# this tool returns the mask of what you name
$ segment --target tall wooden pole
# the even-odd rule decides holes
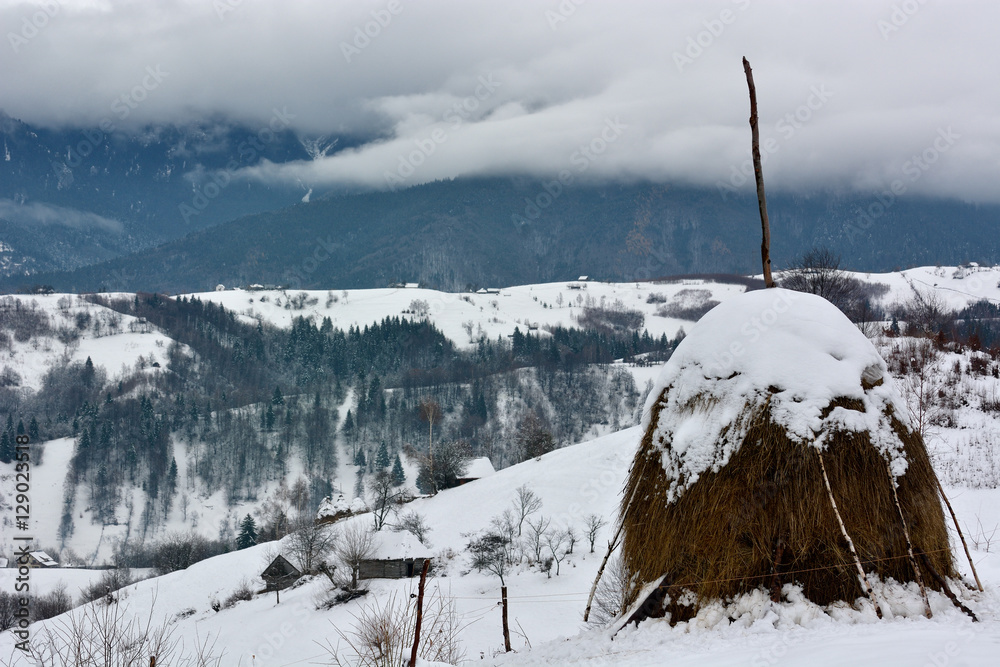
[[[418,653],[418,648],[422,622],[422,606],[423,602],[426,578],[430,561],[430,558],[424,558],[418,589],[416,616],[414,638],[409,665],[409,667],[415,667]]]
[[[510,636],[508,620],[508,604],[507,587],[503,585],[501,590],[502,596],[502,626],[504,638],[505,651],[508,652],[512,651],[510,640]]]
[[[744,56],[743,63],[749,90],[751,115],[749,120],[752,132],[752,154],[762,231],[761,253],[765,286],[769,288],[776,287],[771,273],[770,244],[770,234],[762,170],[762,165],[759,144],[759,136],[756,94],[750,64]]]

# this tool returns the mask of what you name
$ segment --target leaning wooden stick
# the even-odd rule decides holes
[[[883,616],[879,605],[875,597],[873,589],[862,566],[858,555],[855,549],[853,541],[847,531],[835,501],[825,466],[822,452],[817,449],[823,477],[830,502],[840,527],[843,536],[847,542],[848,546],[853,558],[857,571],[863,582],[867,593],[875,608],[877,616],[881,619]]]
[[[918,548],[917,552],[927,569],[946,595],[953,603],[957,607],[972,618],[973,622],[978,622],[979,620],[973,611],[964,605],[950,589],[946,581],[935,569],[927,554]]]
[[[614,537],[608,544],[608,550],[597,573],[596,577],[593,583],[588,599],[583,619],[584,623],[588,621],[592,606],[593,600],[595,596],[598,585],[609,559],[614,549],[617,545],[623,527],[620,525]]]
[[[979,591],[983,592],[983,587],[977,573],[972,557],[961,529],[956,515],[949,501],[939,480],[935,475],[940,494],[946,505],[950,513],[959,536],[976,582]]]
[[[762,163],[759,144],[759,133],[756,94],[750,64],[744,56],[743,63],[749,90],[751,115],[749,120],[752,132],[752,154],[760,216],[762,228],[762,241],[761,250],[764,282],[767,288],[776,287],[771,272],[771,262],[769,250],[770,242],[770,234],[762,170]]]
[[[907,545],[909,559],[914,570],[915,575],[925,608],[925,615],[928,619],[932,618],[932,613],[922,575],[915,558],[914,551],[907,523],[904,516],[898,496],[895,479],[892,474],[891,468],[888,459],[886,459],[886,468],[893,493],[895,504],[900,517],[904,535]]]

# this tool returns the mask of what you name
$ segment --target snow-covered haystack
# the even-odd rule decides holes
[[[668,361],[646,404],[643,423],[644,434],[626,484],[621,517],[624,536],[622,559],[632,584],[631,601],[646,601],[640,617],[670,615],[672,624],[690,618],[705,600],[727,598],[763,587],[777,596],[784,584],[799,583],[805,596],[819,604],[853,600],[866,595],[823,479],[824,461],[833,497],[866,572],[903,582],[915,581],[903,520],[915,548],[925,551],[937,572],[947,577],[955,574],[937,484],[921,436],[911,428],[905,404],[894,388],[886,366],[872,344],[835,306],[817,296],[772,288],[745,294],[719,305],[699,320]],[[924,582],[935,587],[931,573],[918,563]]]

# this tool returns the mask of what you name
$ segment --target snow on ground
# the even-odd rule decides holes
[[[260,319],[287,328],[295,317],[318,318],[330,317],[334,327],[346,329],[352,326],[362,327],[392,316],[419,318],[426,316],[454,343],[462,347],[470,346],[483,335],[491,339],[512,334],[517,326],[524,334],[532,327],[558,326],[575,327],[585,305],[603,305],[610,308],[618,300],[627,308],[642,311],[646,317],[645,326],[655,338],[665,333],[671,339],[681,327],[690,327],[690,321],[656,315],[660,302],[647,303],[651,294],[658,295],[667,301],[676,301],[683,290],[682,299],[694,290],[705,290],[704,298],[720,301],[745,291],[743,286],[692,279],[660,284],[643,282],[635,283],[566,282],[506,287],[489,294],[469,293],[450,293],[418,288],[393,288],[341,291],[255,291],[231,290],[195,294],[199,299],[216,302],[252,320]]]
[[[21,376],[20,386],[32,390],[40,389],[45,374],[50,368],[76,362],[84,362],[89,356],[96,367],[104,367],[110,379],[120,373],[123,367],[133,369],[139,362],[151,372],[160,372],[152,364],[157,363],[162,368],[166,366],[171,339],[155,329],[143,327],[135,331],[137,319],[88,302],[76,295],[68,294],[47,295],[23,295],[0,297],[0,307],[8,307],[16,299],[26,308],[34,307],[47,314],[50,328],[56,331],[61,329],[75,333],[76,339],[63,343],[58,336],[37,337],[25,342],[14,340],[0,362],[0,366],[10,368]]]
[[[738,619],[730,623],[720,606],[709,608],[697,619],[673,628],[655,621],[621,631],[612,641],[607,631],[583,626],[582,610],[611,528],[603,529],[594,555],[583,540],[550,578],[538,570],[524,567],[508,575],[512,640],[516,654],[502,655],[498,578],[471,570],[463,550],[469,534],[487,527],[489,520],[507,508],[522,484],[534,490],[543,500],[542,514],[552,519],[553,525],[581,527],[586,513],[614,517],[623,483],[641,433],[636,427],[564,449],[501,471],[492,476],[409,504],[430,524],[429,543],[441,563],[430,587],[455,598],[467,664],[534,665],[841,665],[845,664],[912,665],[993,665],[1000,645],[1000,558],[995,547],[974,551],[988,593],[960,593],[983,620],[973,625],[941,595],[933,595],[934,620],[923,619],[914,593],[894,601],[895,619],[881,621],[845,606],[827,613],[806,602],[786,603],[774,610],[764,596],[743,601],[740,608],[727,610]],[[155,615],[169,620],[178,635],[190,640],[212,636],[226,653],[223,664],[267,666],[326,663],[325,644],[344,644],[337,631],[349,632],[362,606],[410,594],[416,581],[372,580],[368,597],[320,611],[315,607],[327,584],[320,575],[282,593],[279,605],[271,592],[214,612],[212,601],[223,602],[245,579],[260,587],[259,573],[278,550],[276,542],[198,562],[187,570],[132,585],[121,598],[134,613],[145,614],[155,599]],[[963,523],[975,523],[977,515],[998,516],[1000,491],[949,489]],[[0,637],[0,657],[11,655],[13,640],[9,634]],[[46,587],[56,572],[46,571],[37,581]],[[369,514],[347,520],[367,524]],[[908,617],[900,614],[906,605],[912,608]]]

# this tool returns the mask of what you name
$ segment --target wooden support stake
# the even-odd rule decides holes
[[[877,602],[872,588],[855,549],[853,541],[847,531],[835,501],[825,466],[822,452],[817,449],[823,477],[828,494],[829,499],[843,536],[847,542],[855,564],[857,571],[863,582],[867,593],[875,608],[876,613],[879,619],[883,617],[882,612]]]
[[[762,163],[759,144],[759,136],[756,94],[750,64],[744,56],[743,63],[749,90],[751,116],[749,120],[752,132],[752,154],[760,215],[762,228],[762,240],[761,251],[764,283],[767,288],[776,287],[771,273],[770,244],[770,235],[769,224],[762,171]]]
[[[936,570],[926,553],[918,548],[916,550],[924,564],[943,591],[956,606],[971,617],[974,622],[978,622],[976,615],[958,599],[950,589],[946,581]]]
[[[950,513],[959,536],[976,582],[979,591],[983,592],[983,587],[979,578],[963,533],[962,532],[956,515],[949,501],[939,480],[935,475],[940,494],[946,505]]]
[[[415,667],[418,653],[418,648],[422,622],[422,609],[426,579],[430,562],[430,558],[425,558],[423,562],[418,589],[415,629],[409,667]]]
[[[507,587],[503,586],[501,590],[502,594],[502,624],[505,649],[506,652],[511,652],[510,634],[508,620],[508,606]]]
[[[886,468],[893,493],[895,503],[900,517],[904,535],[908,549],[908,556],[915,573],[915,575],[925,608],[925,615],[929,620],[933,616],[920,569],[917,564],[914,554],[914,551],[907,524],[899,501],[895,479],[892,474],[891,468],[888,459],[886,459]]]
[[[156,667],[156,657],[151,655],[149,663],[149,667]]]
[[[599,582],[602,576],[609,559],[614,549],[618,545],[618,540],[622,531],[622,524],[620,524],[614,537],[608,544],[608,549],[595,578],[589,595],[583,618],[584,623],[588,622],[593,602]]]

